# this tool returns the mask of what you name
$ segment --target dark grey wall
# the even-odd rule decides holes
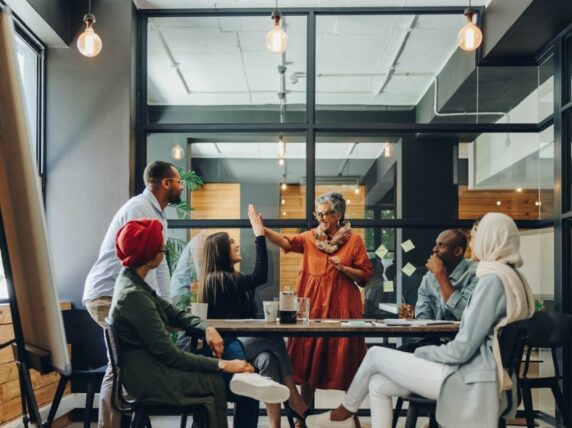
[[[402,217],[420,219],[457,219],[458,199],[458,190],[453,178],[453,148],[458,141],[453,137],[442,137],[437,141],[433,139],[421,137],[415,138],[405,137],[402,144]],[[413,251],[404,254],[403,265],[409,262],[417,267],[424,266],[435,243],[435,239],[442,228],[403,228],[403,242],[412,239],[416,247]]]
[[[132,1],[97,0],[93,10],[97,17],[96,31],[102,38],[104,48],[98,57],[89,59],[80,55],[73,45],[67,49],[49,49],[47,55],[47,157],[46,162],[47,174],[46,205],[48,226],[57,284],[60,298],[70,300],[77,305],[81,305],[84,280],[97,255],[99,247],[109,223],[115,212],[129,198],[130,170],[131,108],[132,42],[132,28],[136,23]]]

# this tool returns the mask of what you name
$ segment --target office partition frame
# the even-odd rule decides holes
[[[566,118],[572,114],[572,99],[568,82],[572,71],[568,69],[566,58],[567,49],[572,43],[572,24],[540,51],[535,58],[510,58],[491,60],[483,59],[482,46],[475,54],[476,66],[539,66],[548,56],[553,55],[554,95],[554,107],[552,115],[537,123],[513,124],[445,123],[433,124],[403,123],[319,123],[315,121],[316,22],[317,16],[344,15],[463,14],[464,6],[455,7],[353,8],[311,8],[281,9],[283,14],[289,16],[306,16],[307,23],[306,65],[307,69],[306,92],[306,118],[302,123],[174,124],[148,124],[147,89],[147,29],[148,19],[154,17],[270,16],[272,9],[238,9],[138,10],[137,104],[135,170],[136,190],[141,191],[143,187],[141,176],[146,163],[146,138],[149,133],[213,132],[306,132],[306,165],[307,171],[306,218],[291,220],[265,220],[269,227],[289,227],[310,228],[315,226],[312,210],[315,197],[315,162],[316,134],[322,131],[333,132],[354,132],[365,133],[390,132],[407,134],[416,132],[453,134],[474,133],[538,133],[554,125],[554,215],[551,219],[515,221],[519,227],[537,229],[554,227],[554,290],[556,310],[572,314],[571,234],[572,230],[571,139],[572,131]],[[473,220],[400,218],[393,220],[352,220],[353,227],[403,228],[446,227],[470,227]],[[169,220],[169,228],[249,228],[248,220]],[[565,396],[572,415],[572,350],[567,346],[562,357]],[[485,11],[481,6],[478,10],[478,21],[484,23]]]

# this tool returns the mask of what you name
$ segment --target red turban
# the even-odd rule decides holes
[[[155,219],[140,219],[127,222],[116,234],[116,254],[123,266],[138,267],[144,265],[153,259],[160,251],[163,245],[163,226],[161,222]]]

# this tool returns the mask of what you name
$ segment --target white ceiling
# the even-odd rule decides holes
[[[302,16],[285,16],[284,22],[289,38],[288,50],[283,56],[269,53],[265,48],[264,37],[273,24],[268,17],[197,17],[151,18],[149,22],[148,100],[151,105],[279,105],[280,77],[276,66],[283,64],[287,67],[285,83],[287,105],[304,104],[306,97],[306,18]],[[439,72],[456,49],[456,34],[465,22],[464,15],[350,15],[317,17],[316,63],[316,103],[322,105],[382,105],[409,106],[417,104],[431,84],[433,76]],[[190,93],[186,91],[184,83],[189,87]]]
[[[190,146],[190,154],[191,158],[210,158],[241,159],[277,159],[278,148],[278,144],[260,143],[218,143],[192,143]],[[339,143],[335,144],[327,143],[316,143],[316,159],[378,159],[381,155],[387,143],[368,143],[364,144],[348,143]],[[286,159],[306,159],[306,143],[289,143],[287,142],[285,146]]]
[[[433,6],[441,7],[450,6],[464,6],[468,3],[461,0],[279,0],[278,4],[280,8],[291,8],[300,7],[311,8],[318,7],[322,8],[337,7],[405,7],[424,6],[428,7]],[[140,9],[174,9],[197,8],[207,8],[211,9],[220,8],[270,8],[274,7],[274,1],[270,0],[134,0],[134,4]],[[470,3],[474,6],[479,6],[488,5],[491,0],[474,0]]]

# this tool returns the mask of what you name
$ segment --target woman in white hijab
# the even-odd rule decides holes
[[[520,240],[517,227],[510,217],[499,213],[488,213],[480,222],[474,239],[473,250],[480,263],[477,269],[479,280],[463,315],[459,332],[454,340],[444,345],[418,348],[414,355],[383,347],[371,347],[362,363],[341,405],[331,412],[310,416],[306,420],[308,427],[344,427],[352,428],[356,426],[354,415],[369,392],[370,398],[372,428],[390,428],[392,420],[392,397],[415,393],[437,401],[436,419],[440,425],[446,427],[482,428],[497,427],[499,415],[505,410],[503,391],[516,388],[516,384],[507,375],[502,366],[497,336],[500,328],[512,322],[530,317],[534,310],[534,299],[526,278],[516,270],[523,264],[519,249]]]

